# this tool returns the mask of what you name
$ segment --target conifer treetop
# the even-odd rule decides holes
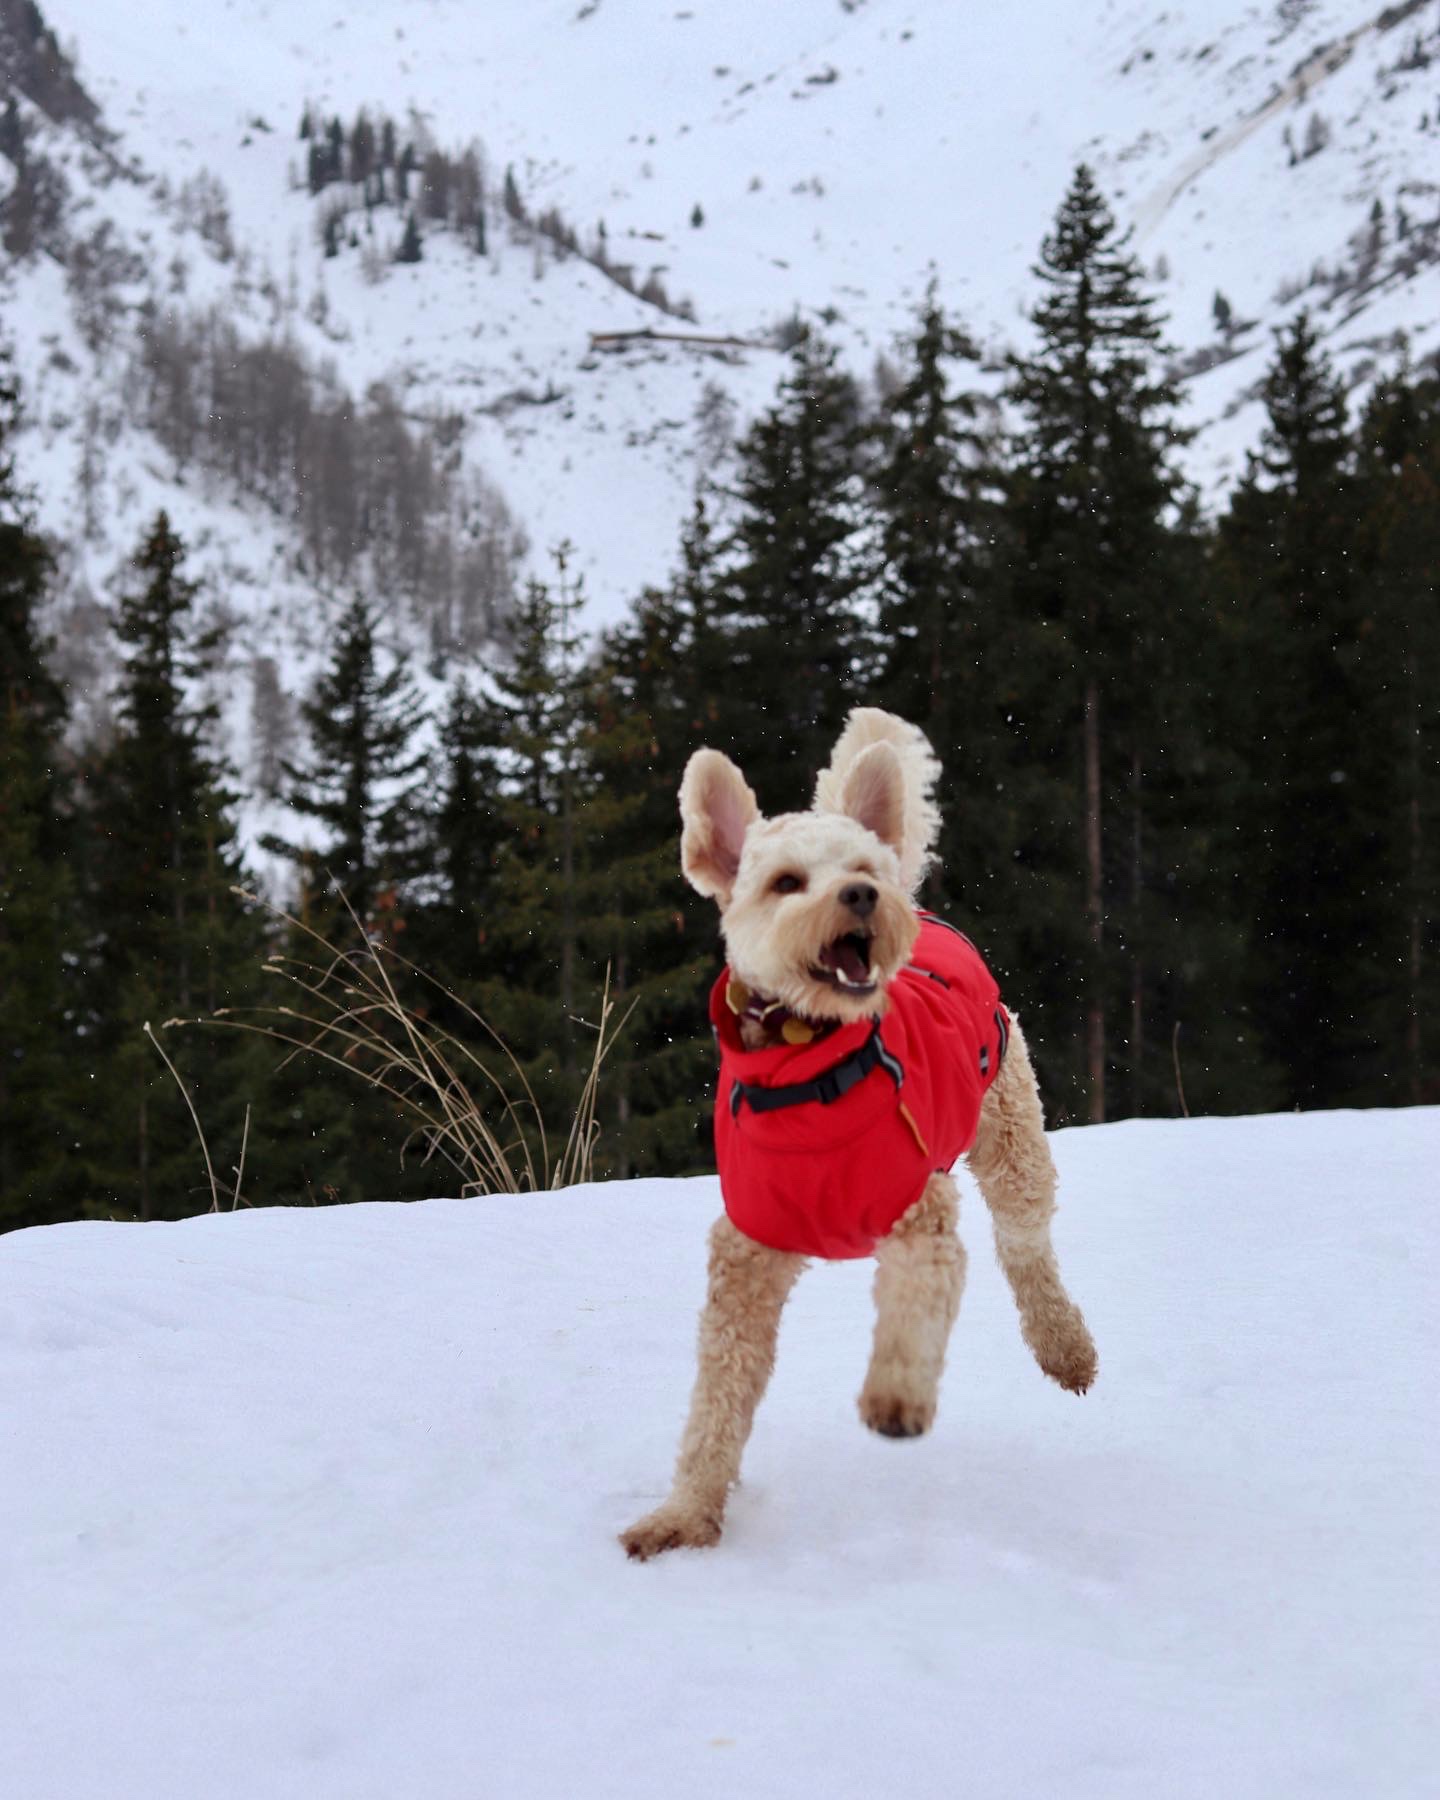
[[[303,865],[320,862],[363,917],[384,879],[400,879],[409,873],[409,851],[421,812],[421,779],[430,759],[418,740],[425,714],[404,658],[382,656],[375,607],[358,594],[337,621],[331,660],[300,709],[310,737],[310,755],[304,763],[285,763],[290,808],[327,828],[328,841],[318,853],[278,838],[268,840],[267,847]]]
[[[1032,355],[1013,358],[1010,392],[1029,418],[1028,454],[1056,468],[1078,461],[1088,468],[1109,440],[1127,431],[1158,434],[1171,447],[1184,440],[1172,417],[1180,394],[1164,371],[1164,320],[1153,297],[1145,292],[1143,273],[1088,167],[1080,164],[1033,270],[1045,289],[1030,316],[1041,341]]]
[[[1267,415],[1259,451],[1251,453],[1246,479],[1252,482],[1267,474],[1274,484],[1294,491],[1316,482],[1333,480],[1351,455],[1344,391],[1307,312],[1302,310],[1288,325],[1275,329],[1276,355],[1266,374],[1262,390]]]

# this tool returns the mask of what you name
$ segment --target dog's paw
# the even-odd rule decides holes
[[[706,1548],[719,1543],[723,1522],[718,1514],[699,1508],[667,1502],[620,1534],[619,1541],[630,1559],[644,1561],[675,1548]]]
[[[934,1422],[936,1406],[933,1398],[923,1401],[902,1397],[892,1392],[871,1392],[867,1390],[861,1394],[858,1405],[862,1422],[870,1429],[883,1436],[897,1439],[917,1437],[924,1434]]]
[[[1061,1330],[1046,1334],[1031,1347],[1043,1372],[1068,1391],[1082,1395],[1094,1384],[1098,1371],[1098,1354],[1081,1314],[1076,1310]]]

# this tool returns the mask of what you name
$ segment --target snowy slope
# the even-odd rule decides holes
[[[6,1436],[0,1468],[0,1791],[33,1800],[491,1800],[903,1794],[1257,1800],[1294,1795],[1416,1800],[1435,1791],[1436,1166],[1440,1112],[1419,1110],[1113,1125],[1058,1134],[1061,1260],[1101,1345],[1102,1379],[1082,1402],[1044,1382],[1029,1361],[992,1259],[975,1254],[935,1435],[907,1444],[867,1436],[853,1413],[870,1328],[866,1265],[814,1269],[797,1289],[726,1537],[719,1549],[628,1565],[612,1535],[661,1494],[687,1396],[713,1182],[613,1184],[540,1197],[246,1214],[167,1225],[69,1224],[0,1239],[0,1377]],[[979,1201],[967,1206],[971,1250],[984,1248]]]
[[[354,254],[323,263],[312,200],[289,185],[299,161],[294,124],[306,102],[350,120],[362,104],[416,117],[446,146],[479,138],[495,180],[512,163],[532,210],[555,204],[588,237],[603,218],[613,250],[693,302],[701,328],[754,338],[792,310],[834,311],[840,340],[860,370],[906,325],[932,265],[947,299],[996,353],[1024,339],[1033,257],[1077,158],[1090,157],[1164,289],[1179,349],[1209,367],[1194,380],[1195,470],[1209,483],[1239,467],[1260,418],[1250,394],[1269,349],[1269,330],[1304,292],[1351,376],[1394,354],[1403,331],[1417,356],[1440,346],[1434,234],[1440,217],[1440,8],[1433,1],[1203,0],[1156,11],[1121,0],[1084,8],[1038,0],[1018,14],[942,0],[691,0],[487,0],[487,4],[236,0],[197,11],[184,0],[148,0],[139,13],[86,0],[51,0],[46,9],[130,157],[173,183],[208,168],[229,191],[238,239],[306,304],[322,286],[352,384],[400,371],[415,402],[458,405],[471,416],[470,448],[513,501],[539,550],[571,536],[590,574],[594,617],[615,617],[640,583],[665,574],[694,470],[694,408],[705,380],[717,379],[747,416],[767,396],[777,368],[772,350],[723,363],[674,348],[619,359],[588,354],[588,332],[667,321],[574,260],[535,276],[533,249],[501,232],[488,268],[457,252],[368,286]],[[510,392],[554,389],[556,404],[486,412]],[[1210,312],[1218,288],[1247,327],[1223,338]],[[1373,267],[1360,246],[1377,199],[1384,217]],[[1311,280],[1318,265],[1356,277],[1341,294]],[[1303,155],[1315,117],[1329,137],[1323,150]]]
[[[772,331],[791,314],[823,319],[862,376],[906,327],[931,272],[994,364],[1026,340],[1033,259],[1078,157],[1089,158],[1160,285],[1189,387],[1190,468],[1213,500],[1240,469],[1261,425],[1256,392],[1277,322],[1308,304],[1357,394],[1374,370],[1440,351],[1440,0],[1188,0],[1159,12],[1119,0],[1088,7],[1038,0],[1017,13],[938,0],[585,0],[285,1],[147,0],[138,8],[51,0],[44,7],[102,113],[102,142],[22,107],[36,149],[65,173],[71,194],[56,253],[0,264],[0,328],[16,345],[32,421],[18,464],[65,556],[56,630],[80,732],[104,721],[115,579],[157,506],[167,505],[227,626],[215,685],[232,762],[251,789],[263,761],[252,716],[270,659],[292,723],[348,588],[316,579],[285,519],[167,455],[138,417],[131,366],[150,306],[217,311],[250,342],[274,335],[337,369],[353,395],[388,381],[413,420],[454,419],[454,451],[493,485],[529,539],[529,569],[546,572],[554,545],[573,539],[592,626],[619,618],[642,585],[667,576],[698,470],[726,475],[697,416],[704,401],[742,427],[770,397],[782,365]],[[492,194],[488,255],[431,233],[420,266],[392,264],[401,219],[384,210],[367,245],[324,257],[320,225],[334,194],[308,195],[296,127],[306,105],[322,116],[380,109],[448,150],[479,143]],[[492,196],[511,165],[532,215],[555,206],[589,246],[603,220],[610,256],[692,304],[697,330],[753,344],[740,350],[656,344],[597,354],[590,333],[676,327],[677,321],[502,216]],[[227,251],[184,198],[201,177],[218,183],[229,211]],[[88,307],[73,278],[74,249],[101,244],[113,278]],[[424,630],[396,603],[390,627],[423,666],[430,650]],[[296,822],[252,803],[244,835]],[[1218,291],[1232,314],[1222,331],[1212,308]]]

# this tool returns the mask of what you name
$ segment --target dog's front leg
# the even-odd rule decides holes
[[[1009,1046],[1003,1066],[984,1101],[977,1140],[966,1158],[993,1216],[997,1257],[1017,1304],[1023,1337],[1042,1370],[1070,1392],[1085,1393],[1095,1380],[1099,1358],[1082,1314],[1063,1286],[1051,1239],[1051,1219],[1055,1209],[1056,1173],[1045,1134],[1042,1105],[1019,1021],[1012,1019]]]
[[[737,1479],[754,1414],[772,1373],[780,1313],[806,1259],[777,1251],[747,1238],[723,1214],[711,1231],[708,1294],[699,1329],[699,1367],[672,1490],[664,1504],[622,1533],[620,1540],[631,1558],[645,1559],[672,1548],[712,1546],[720,1537],[728,1491]]]
[[[957,1234],[958,1193],[949,1175],[937,1172],[930,1178],[922,1194],[876,1248],[874,1348],[858,1407],[864,1424],[884,1435],[898,1438],[919,1436],[933,1424],[947,1344],[961,1302],[966,1268],[966,1254]]]

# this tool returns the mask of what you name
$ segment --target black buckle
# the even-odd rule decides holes
[[[779,1110],[793,1105],[814,1102],[829,1106],[841,1099],[878,1067],[884,1067],[898,1089],[903,1082],[903,1067],[884,1045],[877,1021],[865,1043],[842,1062],[807,1082],[772,1088],[750,1085],[737,1080],[732,1083],[730,1102],[732,1116],[737,1116],[742,1100],[757,1114]]]

